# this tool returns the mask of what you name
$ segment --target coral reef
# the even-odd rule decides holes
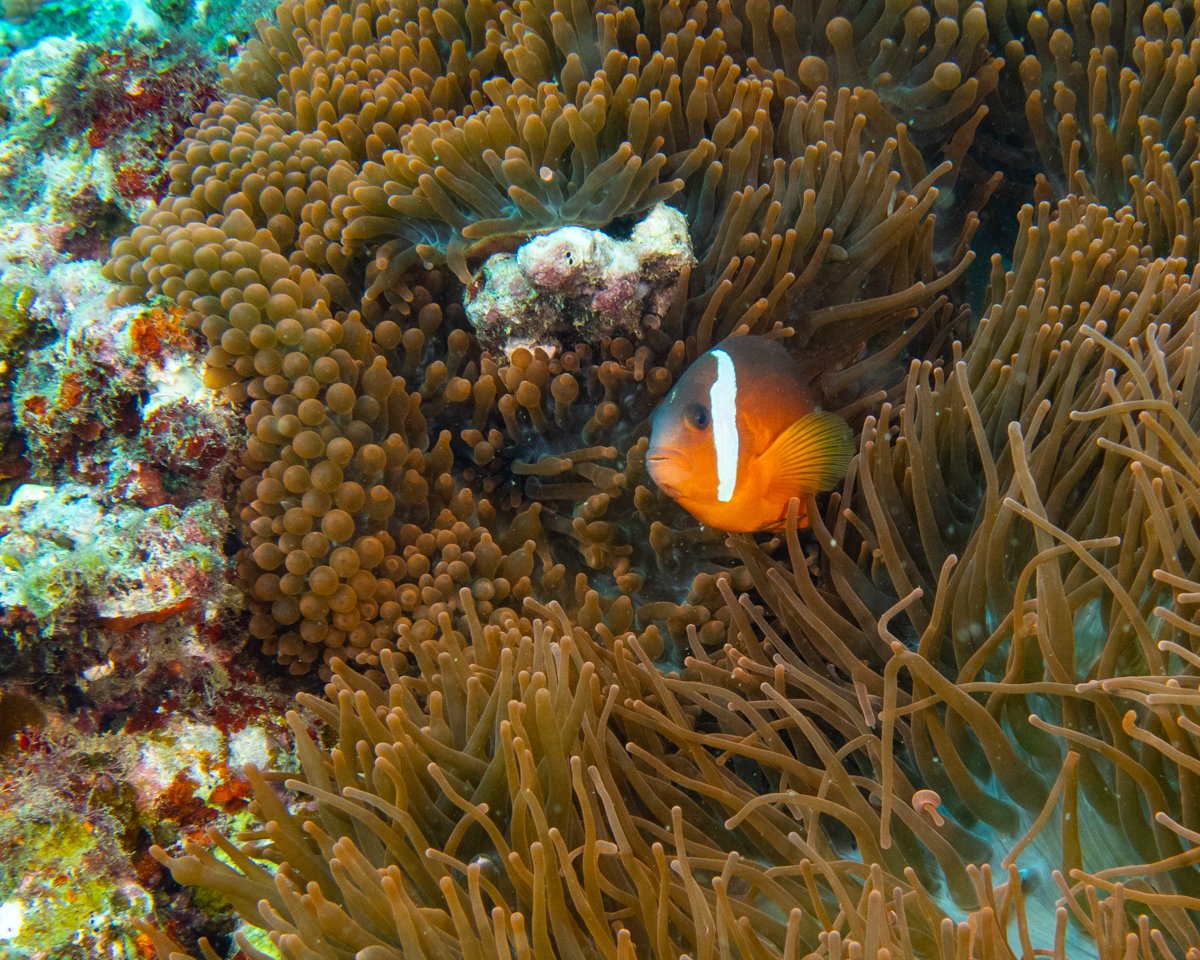
[[[172,929],[187,937],[232,929],[226,906],[180,890],[146,852],[154,842],[168,843],[212,825],[235,831],[245,826],[249,785],[238,772],[245,762],[289,768],[292,762],[281,732],[286,693],[261,681],[269,672],[245,656],[233,626],[240,600],[231,582],[226,498],[231,452],[243,443],[236,414],[203,386],[195,336],[178,308],[162,300],[113,313],[103,305],[110,286],[91,260],[159,195],[165,158],[194,112],[217,95],[217,63],[208,48],[226,52],[237,42],[236,3],[188,6],[189,34],[141,34],[128,6],[50,1],[6,4],[5,15],[20,26],[0,25],[0,183],[0,614],[0,956],[17,960],[144,960],[153,948],[132,922],[157,906],[170,911]]]
[[[231,438],[237,430],[232,412],[204,389],[193,354],[193,339],[177,312],[160,304],[109,312],[102,306],[107,287],[92,265],[65,264],[49,272],[34,300],[34,309],[58,317],[56,302],[61,295],[70,304],[65,330],[44,347],[25,351],[24,364],[13,379],[13,404],[34,480],[68,479],[102,487],[109,495],[147,507],[173,503],[185,505],[204,499],[220,501],[227,472]]]
[[[208,56],[224,58],[238,49],[253,32],[255,20],[270,11],[270,5],[263,0],[117,0],[113,2],[97,3],[90,0],[6,0],[0,7],[0,51],[7,55],[33,47],[50,38],[82,38],[117,50],[130,41],[187,38]]]
[[[127,670],[142,670],[155,657],[140,645],[163,643],[167,649],[207,636],[228,610],[240,606],[225,545],[230,525],[224,503],[238,430],[236,415],[202,386],[194,339],[178,312],[161,303],[109,312],[103,305],[109,288],[94,263],[72,262],[42,243],[45,232],[20,229],[6,232],[0,280],[17,298],[8,363],[0,394],[11,417],[5,434],[5,505],[0,508],[0,662],[4,676],[34,683],[47,692]]]
[[[109,50],[93,43],[75,53],[47,107],[53,112],[56,137],[71,138],[83,130],[87,146],[96,151],[105,148],[113,160],[114,189],[127,210],[139,212],[142,205],[160,195],[165,184],[164,160],[195,113],[201,111],[216,96],[216,66],[192,40],[186,36],[159,42],[140,41]]]
[[[57,225],[57,245],[79,255],[94,256],[159,194],[164,176],[162,162],[195,112],[202,109],[216,93],[217,65],[191,39],[145,40],[127,36],[116,46],[71,37],[49,37],[13,56],[0,76],[0,101],[5,107],[4,125],[0,126],[0,176],[9,198],[2,216]]]
[[[111,313],[103,304],[109,288],[94,262],[72,260],[66,238],[74,222],[25,220],[31,211],[6,206],[0,219],[3,451],[0,463],[5,501],[0,516],[0,954],[22,960],[144,956],[150,943],[133,928],[131,919],[174,897],[176,924],[215,929],[200,905],[164,890],[163,876],[146,848],[212,822],[236,828],[247,784],[229,768],[248,761],[288,764],[277,733],[280,699],[233,661],[223,625],[239,601],[230,581],[225,541],[230,524],[223,503],[237,417],[202,386],[194,337],[177,310],[162,302]]]
[[[197,835],[210,825],[235,830],[245,827],[248,783],[233,771],[248,763],[288,766],[292,763],[281,742],[280,696],[266,691],[214,649],[202,659],[206,678],[202,688],[188,692],[178,681],[187,669],[175,646],[160,653],[156,668],[132,673],[120,665],[91,681],[94,702],[108,705],[92,714],[36,701],[24,694],[0,694],[5,709],[27,703],[25,729],[3,756],[0,771],[0,954],[15,960],[59,960],[66,957],[143,958],[151,943],[132,923],[156,902],[174,902],[174,925],[181,931],[199,927],[212,933],[211,905],[165,889],[163,872],[146,851],[152,844],[183,835]],[[117,690],[131,683],[138,688],[138,713],[120,712]]]
[[[169,505],[146,510],[124,505],[105,509],[89,488],[69,485],[50,488],[25,485],[16,490],[8,507],[0,508],[0,603],[11,616],[32,615],[49,631],[62,628],[64,620],[94,620],[104,625],[126,629],[142,622],[161,622],[194,607],[220,602],[225,559],[222,550],[223,525],[216,505],[206,500],[183,510]],[[196,613],[211,616],[216,608]]]
[[[74,38],[50,37],[10,58],[0,77],[0,101],[4,108],[3,137],[0,141],[0,173],[11,201],[25,221],[75,224],[91,217],[81,209],[68,213],[69,207],[86,197],[91,208],[111,200],[111,173],[106,170],[108,158],[81,145],[76,149],[30,149],[45,146],[55,119],[53,102],[73,94],[66,72],[73,60],[88,49],[86,44]]]
[[[27,730],[40,728],[46,721],[45,713],[33,699],[19,693],[7,692],[0,692],[0,703],[3,707],[3,725],[0,729],[0,755],[7,755],[21,745],[21,739]]]
[[[281,778],[256,761],[224,792],[188,773],[171,795],[204,831],[153,849],[178,881],[222,894],[246,926],[236,943],[249,958],[909,958],[1200,956],[1198,638],[1192,609],[1200,592],[1196,183],[1197,4],[870,2],[470,2],[285,0],[230,72],[227,89],[170,154],[166,193],[112,249],[113,310],[99,335],[141,344],[205,339],[203,383],[246,418],[233,476],[248,634],[294,675],[316,671],[328,684],[288,717],[299,767]],[[691,360],[723,338],[750,332],[783,341],[818,398],[860,427],[859,451],[840,491],[802,504],[812,527],[757,539],[698,528],[648,481],[644,463],[649,416]],[[39,397],[52,420],[22,419],[34,475],[88,480],[96,460],[207,477],[231,431],[205,419],[199,378],[176,375],[167,359],[106,369],[104,351],[60,349],[31,351],[13,398],[22,417]],[[630,282],[640,230],[657,216],[684,221],[690,252],[657,274],[649,299]],[[203,924],[141,933],[161,957],[183,956]],[[83,679],[100,687],[152,668],[126,649]],[[259,823],[239,838],[191,802],[198,793]],[[187,514],[166,482],[145,509]],[[1021,200],[978,230],[991,196]],[[230,953],[225,939],[199,947],[207,959]]]

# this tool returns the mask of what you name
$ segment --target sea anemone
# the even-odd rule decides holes
[[[249,407],[240,506],[247,543],[242,567],[255,615],[250,629],[297,672],[339,655],[371,659],[408,626],[457,608],[458,587],[477,583],[481,602],[500,609],[533,591],[575,607],[587,592],[575,578],[600,576],[602,604],[637,602],[666,622],[689,603],[672,554],[684,516],[647,486],[643,458],[646,417],[694,353],[737,329],[795,337],[830,403],[845,407],[895,381],[902,351],[940,339],[953,316],[934,297],[962,280],[974,216],[963,217],[959,242],[941,250],[932,209],[949,162],[930,170],[869,91],[781,95],[769,81],[742,74],[698,6],[686,20],[675,6],[638,19],[631,7],[610,14],[565,7],[551,14],[472,8],[432,13],[396,8],[373,20],[367,10],[290,4],[233,73],[236,98],[215,106],[173,154],[170,195],[115,247],[107,273],[121,282],[120,301],[160,292],[174,299],[209,340],[207,381]],[[666,316],[646,317],[641,337],[576,343],[554,356],[534,348],[506,358],[482,353],[464,316],[458,284],[485,254],[566,224],[606,227],[669,197],[681,201],[699,249]],[[500,545],[505,566],[498,580],[489,544]]]
[[[839,11],[807,4],[335,3],[285,2],[232,72],[230,100],[213,106],[172,155],[170,195],[112,250],[119,301],[170,296],[209,341],[207,381],[247,412],[238,498],[251,634],[292,671],[321,670],[327,695],[300,699],[334,747],[293,717],[301,770],[279,795],[275,777],[250,770],[262,831],[161,857],[180,881],[215,888],[289,960],[358,957],[819,957],[1200,956],[1198,636],[1189,611],[1199,595],[1196,235],[1192,219],[1194,8],[1109,9],[1103,4],[860,4]],[[649,482],[644,465],[649,416],[690,361],[724,337],[751,333],[784,341],[820,401],[860,425],[860,449],[839,492],[805,505],[813,529],[757,539],[699,528]],[[476,338],[462,305],[481,263],[567,225],[625,236],[646,211],[665,201],[686,216],[696,264],[682,268],[670,304],[627,335],[494,351]],[[1021,212],[986,210],[988,239],[1012,237],[987,271],[971,271],[982,207],[1004,171]],[[182,948],[151,932],[163,957]]]

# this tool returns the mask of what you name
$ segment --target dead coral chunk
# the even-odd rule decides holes
[[[680,212],[661,203],[633,228],[629,240],[617,240],[600,231],[568,226],[528,241],[513,254],[496,254],[488,258],[466,292],[465,308],[482,346],[507,352],[521,343],[550,345],[581,340],[593,343],[625,333],[638,340],[644,315],[660,318],[668,313],[683,269],[694,264],[686,220]]]

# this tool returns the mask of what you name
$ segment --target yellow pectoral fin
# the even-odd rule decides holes
[[[784,430],[762,455],[763,466],[772,474],[771,492],[782,497],[791,497],[801,492],[812,493],[830,490],[844,477],[855,451],[855,438],[848,424],[840,417],[832,413],[818,412],[803,417]]]

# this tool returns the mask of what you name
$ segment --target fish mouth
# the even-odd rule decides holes
[[[682,488],[678,485],[686,475],[686,469],[682,457],[675,451],[656,451],[648,455],[646,459],[647,469],[656,485],[671,498],[678,499]]]

